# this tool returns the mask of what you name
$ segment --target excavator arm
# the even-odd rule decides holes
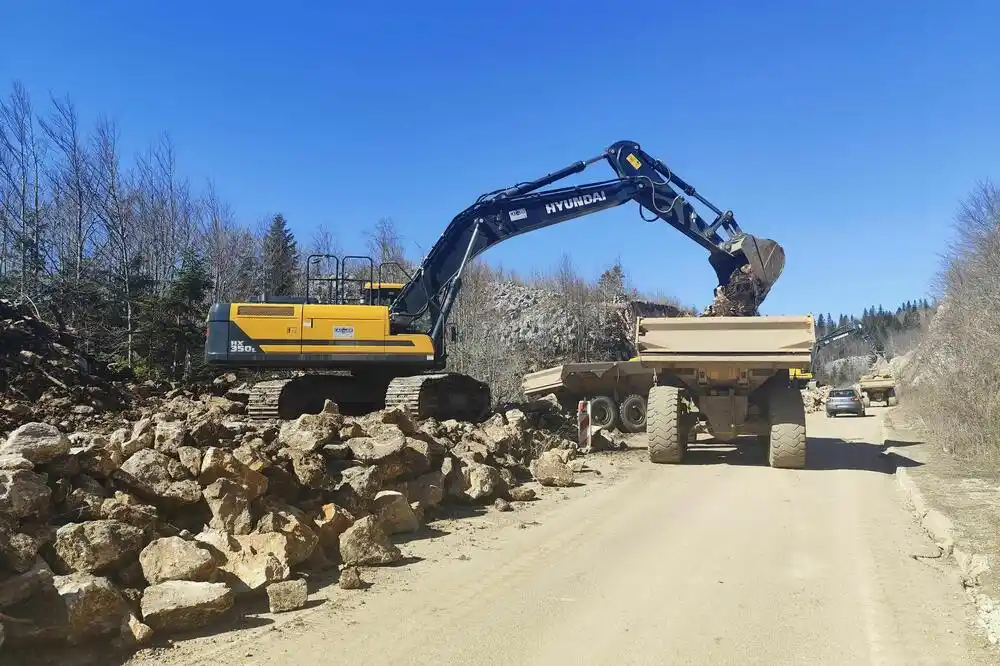
[[[821,348],[838,341],[847,337],[856,335],[865,341],[872,349],[875,354],[884,358],[885,352],[877,342],[870,336],[869,336],[860,323],[841,327],[817,339],[814,345],[814,355]]]
[[[635,142],[621,141],[591,159],[580,161],[535,180],[485,194],[452,220],[389,310],[393,331],[427,330],[439,350],[444,326],[461,286],[463,268],[471,259],[506,239],[633,201],[684,234],[710,252],[709,260],[716,272],[720,287],[726,288],[739,271],[752,276],[753,308],[759,306],[784,267],[784,252],[776,242],[744,234],[729,211],[723,212],[705,199],[661,162],[649,156]],[[607,160],[619,178],[585,185],[538,191],[542,188],[582,171],[600,160]],[[694,198],[716,214],[711,224],[700,216],[684,195]]]

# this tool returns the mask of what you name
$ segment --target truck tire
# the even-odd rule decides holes
[[[648,442],[649,460],[654,463],[661,464],[682,462],[687,446],[687,432],[682,428],[680,390],[670,386],[653,386],[648,393],[646,419]]]
[[[800,469],[805,467],[806,459],[806,442],[805,411],[800,392],[781,386],[772,391],[769,400],[770,439],[768,453],[768,463],[772,468]]]
[[[638,394],[631,394],[622,401],[619,406],[619,420],[623,429],[627,432],[632,433],[642,432],[646,427],[646,418],[647,406],[645,398]]]
[[[618,407],[613,399],[608,396],[597,396],[591,400],[591,424],[593,427],[610,430],[617,426]]]

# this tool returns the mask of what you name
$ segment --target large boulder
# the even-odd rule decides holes
[[[464,501],[479,502],[489,500],[505,492],[506,484],[498,469],[484,463],[459,460],[457,465],[450,475],[447,482],[449,495],[456,499]]]
[[[60,567],[69,572],[103,573],[109,572],[132,557],[138,555],[144,544],[144,534],[142,530],[126,523],[113,520],[98,520],[81,523],[68,523],[57,530],[54,548]]]
[[[574,482],[573,472],[555,449],[542,453],[530,466],[530,471],[535,479],[544,486],[570,487]]]
[[[371,566],[388,565],[401,561],[403,557],[398,547],[394,545],[378,524],[378,519],[374,516],[367,516],[358,520],[339,536],[341,559],[346,566]]]
[[[288,536],[279,532],[244,535],[229,535],[215,530],[206,530],[194,537],[201,545],[211,552],[221,580],[229,585],[236,593],[240,594],[260,589],[270,583],[288,579],[291,573],[291,566],[288,555],[289,549]]]
[[[11,432],[5,443],[0,446],[0,454],[14,454],[22,456],[36,465],[46,463],[68,453],[71,448],[71,443],[68,437],[62,433],[54,426],[44,423],[32,422],[23,425]]]
[[[203,489],[203,495],[212,515],[209,525],[211,529],[225,532],[229,534],[240,535],[249,534],[253,528],[253,519],[250,502],[244,487],[226,478],[219,478]]]
[[[144,577],[148,583],[154,585],[165,581],[178,580],[205,581],[209,580],[215,568],[212,554],[194,542],[175,536],[157,539],[146,546],[138,556]]]
[[[262,496],[267,490],[268,480],[266,476],[243,463],[232,453],[224,449],[216,447],[210,447],[204,451],[201,463],[199,481],[202,486],[208,486],[220,478],[225,478],[243,487],[247,498],[252,500]]]
[[[223,583],[180,581],[164,581],[146,588],[142,593],[141,608],[144,622],[156,632],[169,632],[189,630],[205,626],[227,613],[234,604],[234,593]]]
[[[367,466],[377,467],[381,479],[390,480],[403,476],[409,471],[408,458],[416,460],[417,474],[429,467],[429,461],[420,470],[419,449],[415,449],[407,454],[408,438],[395,424],[381,424],[377,436],[352,438],[346,443],[353,453],[353,459]],[[415,444],[419,447],[421,442],[414,440]]]
[[[39,535],[22,532],[17,522],[11,518],[0,515],[0,571],[4,566],[17,573],[24,573],[32,567],[42,546],[42,540]]]
[[[173,507],[198,503],[202,498],[201,488],[196,481],[189,479],[175,480],[176,472],[172,474],[172,468],[176,466],[183,469],[183,465],[162,453],[151,449],[143,449],[130,456],[115,473],[114,479],[131,492],[153,504]]]
[[[305,513],[291,506],[276,502],[268,503],[268,510],[259,520],[254,530],[257,534],[282,533],[287,537],[286,546],[286,555],[290,566],[294,566],[306,561],[312,556],[320,541],[316,526]]]
[[[74,573],[67,575],[54,577],[53,584],[65,607],[66,637],[72,643],[80,642],[89,639],[117,634],[129,613],[129,608],[118,590],[108,578],[100,577],[85,573]]]
[[[17,470],[25,470],[30,471],[34,469],[34,464],[29,460],[20,454],[15,454],[5,453],[0,455],[0,470],[12,471]]]
[[[31,471],[23,469],[0,470],[0,514],[7,514],[16,518],[25,518],[30,516],[43,515],[48,511],[52,492],[45,482],[45,478]]]
[[[301,484],[308,488],[333,490],[336,485],[335,480],[329,475],[324,458],[318,453],[294,449],[285,449],[284,454],[290,458],[294,475]]]
[[[100,509],[101,518],[123,522],[144,530],[154,527],[159,518],[159,513],[156,507],[142,502],[125,492],[116,491],[113,497],[107,498],[102,501]]]
[[[154,448],[158,451],[169,454],[174,454],[180,448],[189,444],[192,440],[186,424],[182,421],[160,421],[155,424],[154,435]]]
[[[225,412],[216,405],[193,423],[190,430],[190,435],[195,444],[201,447],[217,446],[223,441],[232,437],[233,433],[225,423]]]
[[[23,573],[8,577],[0,578],[0,610],[20,603],[28,599],[44,588],[51,587],[54,576],[49,566],[41,557],[37,557],[31,568]]]
[[[410,503],[416,502],[425,507],[437,506],[443,500],[445,493],[445,475],[439,470],[434,470],[409,481],[398,481],[385,488],[402,492]]]
[[[270,612],[275,613],[287,612],[301,608],[306,604],[308,596],[307,582],[303,578],[270,584],[266,589]]]
[[[316,451],[327,444],[333,443],[339,438],[339,431],[343,423],[343,416],[325,411],[318,414],[304,414],[292,421],[283,422],[277,440],[286,447],[308,452]]]
[[[412,509],[408,500],[403,494],[397,491],[386,490],[378,493],[373,502],[376,516],[383,531],[389,535],[400,533],[417,531],[421,524],[419,519]]]

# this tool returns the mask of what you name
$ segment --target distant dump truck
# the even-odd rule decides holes
[[[805,316],[706,317],[686,318],[640,318],[637,324],[636,341],[639,365],[652,371],[655,383],[648,391],[646,417],[650,460],[655,463],[679,463],[684,459],[692,429],[699,421],[717,441],[736,443],[742,435],[755,435],[767,443],[769,465],[779,468],[804,468],[806,457],[805,412],[801,394],[789,376],[789,370],[809,368],[816,339],[813,317]]]
[[[859,381],[859,388],[862,394],[864,404],[867,408],[873,402],[881,402],[888,406],[894,406],[899,403],[895,393],[896,382],[894,378],[891,374],[885,373],[876,373],[862,376]]]

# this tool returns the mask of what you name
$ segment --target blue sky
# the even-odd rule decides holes
[[[787,268],[763,308],[764,314],[857,311],[872,303],[892,304],[926,295],[956,206],[978,179],[997,178],[1000,47],[995,39],[1000,3],[971,0],[952,4],[921,1],[776,1],[628,2],[615,11],[608,2],[411,3],[99,2],[3,2],[0,30],[0,84],[22,79],[40,105],[50,92],[72,96],[86,120],[104,112],[119,121],[125,146],[137,150],[166,129],[177,147],[180,168],[198,185],[208,178],[248,224],[280,210],[304,242],[319,222],[330,224],[345,249],[363,249],[362,229],[387,215],[397,221],[411,254],[418,257],[433,244],[452,217],[485,191],[533,178],[599,152],[618,139],[634,139],[723,209],[732,209],[745,231],[777,240],[786,249]],[[594,276],[619,257],[639,288],[673,294],[688,304],[706,305],[716,282],[705,251],[665,224],[644,223],[631,204],[507,241],[483,256],[520,272],[549,268],[567,251],[581,270]],[[604,180],[614,173],[601,162],[566,184]]]

